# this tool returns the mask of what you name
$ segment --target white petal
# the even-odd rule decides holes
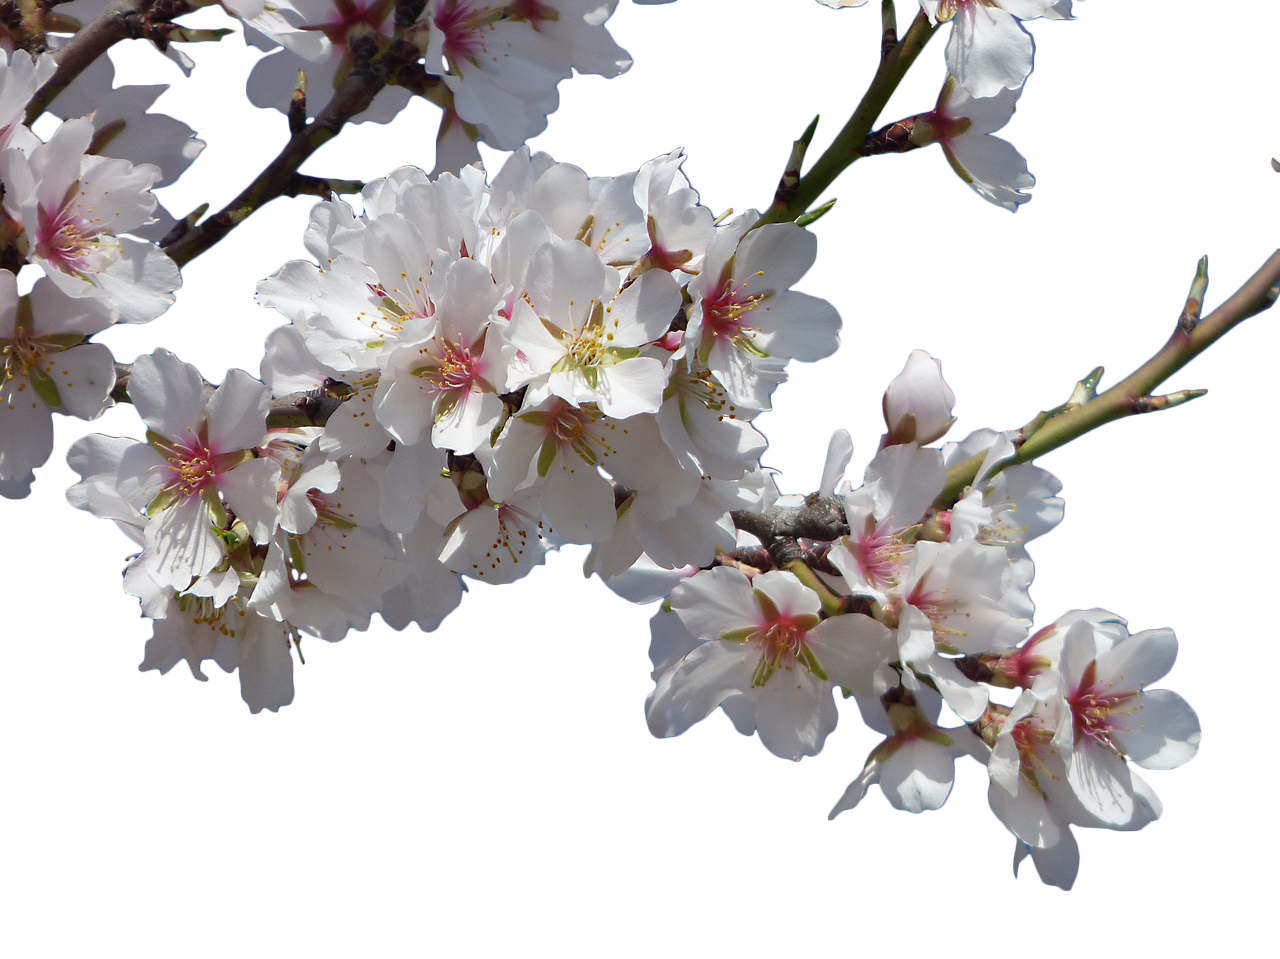
[[[752,689],[748,697],[755,701],[756,730],[764,746],[779,757],[798,761],[805,756],[816,755],[822,748],[826,738],[835,727],[838,717],[831,684],[819,679],[802,667],[795,666],[776,670],[764,686]]]
[[[84,343],[50,357],[47,369],[58,390],[62,412],[84,419],[96,418],[109,404],[108,400],[116,380],[112,354],[105,345],[94,343]]]
[[[1133,816],[1134,803],[1130,775],[1125,761],[1114,752],[1086,738],[1079,741],[1068,762],[1068,780],[1076,797],[1087,812],[1109,825],[1123,825]]]
[[[67,502],[79,510],[88,510],[89,506],[80,506],[81,490],[92,484],[105,485],[121,495],[133,508],[134,512],[143,510],[165,483],[165,462],[157,452],[141,440],[122,437],[106,437],[100,433],[91,433],[76,440],[67,451],[67,466],[81,475],[82,481],[67,489]]]
[[[662,738],[679,735],[711,713],[726,697],[749,689],[754,661],[736,644],[713,641],[699,646],[672,667],[669,673],[659,678],[657,687],[647,700],[646,707],[649,728],[653,735]]]
[[[280,626],[259,616],[251,611],[242,611],[244,620],[255,619],[254,628],[246,628],[240,640],[239,674],[242,697],[254,714],[265,708],[273,712],[293,701],[294,692],[292,658],[288,636]]]
[[[42,399],[36,396],[25,377],[20,383],[10,379],[0,391],[0,495],[13,499],[25,497],[29,493],[34,469],[44,464],[51,454],[53,446],[52,412]]]
[[[671,594],[670,604],[672,609],[692,634],[702,639],[717,639],[726,632],[757,624],[760,614],[747,577],[737,569],[721,566],[702,572],[680,583]]]
[[[844,430],[836,430],[830,439],[822,476],[819,486],[819,494],[824,497],[831,497],[835,495],[837,486],[844,477],[853,453],[853,444],[848,432]]]
[[[275,528],[278,515],[276,496],[277,486],[280,475],[280,465],[273,460],[264,457],[250,460],[236,467],[218,478],[218,488],[238,518],[246,523],[254,540],[259,543],[267,542]]]
[[[1114,730],[1111,735],[1113,742],[1133,761],[1146,769],[1168,769],[1177,767],[1192,758],[1197,752],[1201,737],[1201,728],[1197,715],[1181,696],[1171,691],[1161,689],[1148,691],[1137,698],[1137,708],[1129,713],[1127,728]]]
[[[209,442],[216,454],[254,448],[263,442],[266,432],[266,418],[269,411],[270,397],[267,387],[241,370],[229,370],[222,384],[214,392],[208,403],[207,413]]]
[[[141,356],[135,361],[129,382],[128,393],[140,416],[150,429],[161,435],[182,442],[193,436],[204,410],[206,398],[203,380],[196,368],[180,361],[171,351],[157,350],[153,354]]]
[[[948,68],[960,84],[976,98],[994,97],[1002,88],[1019,88],[1031,71],[1034,46],[1031,36],[1024,30],[1019,21],[1002,9],[972,4],[954,18],[954,28],[946,50]]]
[[[914,813],[941,808],[950,793],[954,778],[954,761],[949,747],[933,741],[919,738],[913,738],[898,746],[882,763],[880,785],[888,800],[895,808]]]
[[[956,173],[978,193],[989,201],[1012,211],[1032,197],[1027,192],[1035,185],[1035,178],[1028,170],[1027,162],[1009,142],[991,135],[969,135],[943,143],[943,150]]]
[[[1130,636],[1110,649],[1100,652],[1097,658],[1097,680],[1118,690],[1137,690],[1164,677],[1172,669],[1177,653],[1177,641],[1172,629],[1143,630]]]
[[[792,223],[765,224],[749,233],[741,240],[734,256],[734,275],[745,278],[749,291],[765,290],[778,291],[788,289],[806,273],[815,261],[817,252],[817,237],[809,231]],[[763,271],[763,276],[757,275],[757,271]]]
[[[205,575],[221,561],[223,555],[221,541],[213,530],[208,509],[198,495],[180,501],[162,512],[147,525],[145,536],[145,548],[140,561],[158,583],[179,590],[187,589],[192,579]]]

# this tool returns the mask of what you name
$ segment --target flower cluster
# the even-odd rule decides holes
[[[365,187],[361,213],[336,199],[316,205],[305,240],[316,261],[292,261],[260,285],[259,299],[292,320],[269,338],[261,385],[234,371],[215,391],[191,368],[163,350],[134,364],[127,392],[148,427],[146,443],[89,436],[73,449],[73,464],[85,479],[71,494],[76,504],[131,528],[142,549],[125,576],[148,615],[162,619],[146,661],[163,669],[181,659],[238,664],[245,697],[254,709],[288,703],[293,687],[277,657],[230,656],[209,641],[208,624],[227,622],[231,610],[276,624],[238,633],[253,645],[269,633],[281,649],[299,630],[334,641],[380,612],[392,625],[434,628],[461,599],[461,577],[501,584],[525,575],[560,543],[588,544],[587,570],[608,578],[629,570],[640,558],[663,567],[706,566],[735,541],[731,511],[758,504],[767,485],[758,463],[766,442],[753,426],[792,359],[816,360],[835,351],[839,318],[829,303],[791,289],[814,261],[815,238],[794,223],[760,225],[753,211],[719,227],[680,171],[683,155],[675,151],[618,178],[591,178],[575,167],[521,149],[488,184],[477,167],[432,178],[410,167]],[[301,391],[344,399],[321,426],[267,429],[272,397]],[[247,675],[258,667],[280,673],[273,681]]]
[[[388,123],[409,101],[417,84],[425,94],[433,83],[443,85],[450,96],[431,95],[446,109],[438,145],[437,170],[456,170],[479,158],[474,144],[479,138],[500,149],[513,150],[545,128],[548,114],[558,107],[557,85],[576,72],[615,77],[631,66],[630,57],[611,37],[604,25],[618,0],[430,0],[402,7],[387,0],[297,0],[265,5],[257,0],[238,0],[225,6],[243,19],[248,41],[273,53],[261,60],[248,79],[248,97],[256,106],[288,110],[300,70],[307,75],[308,111],[313,117],[329,102],[329,93],[362,62],[381,54],[414,66],[398,84],[385,87],[353,120]]]
[[[940,439],[951,424],[952,395],[935,360],[918,351],[885,393],[886,435],[859,488],[836,487],[852,452],[845,435],[834,440],[820,496],[791,506],[812,509],[826,499],[848,532],[828,541],[800,540],[791,553],[764,550],[744,531],[738,550],[715,567],[681,576],[652,624],[655,689],[646,703],[650,728],[658,737],[680,734],[720,706],[742,734],[756,733],[771,753],[795,760],[818,753],[837,722],[834,690],[854,700],[865,722],[883,737],[830,815],[851,809],[876,782],[893,807],[912,812],[940,808],[952,790],[955,758],[968,755],[988,765],[991,809],[1017,838],[1017,861],[1030,854],[1044,881],[1069,888],[1078,868],[1078,851],[1069,826],[1139,829],[1160,814],[1156,795],[1129,767],[1171,768],[1194,756],[1201,734],[1195,714],[1177,694],[1144,688],[1167,673],[1177,650],[1172,631],[1155,629],[1130,636],[1123,620],[1102,610],[1073,611],[1030,636],[1032,567],[1025,544],[1055,526],[1063,514],[1058,481],[1038,466],[1013,463],[1014,437],[987,430],[938,449],[918,445]],[[972,485],[952,504],[942,495],[948,469],[977,457],[983,462]],[[1012,705],[1001,705],[992,693],[1023,689]],[[960,724],[948,726],[941,718],[944,705]]]
[[[254,713],[290,704],[303,635],[336,642],[380,616],[394,628],[436,629],[472,583],[511,584],[567,543],[585,548],[584,570],[634,602],[664,601],[653,619],[647,723],[656,737],[678,736],[718,709],[775,755],[795,761],[820,752],[849,699],[880,739],[830,815],[856,807],[875,784],[894,807],[919,814],[947,801],[960,757],[986,765],[990,807],[1046,882],[1069,888],[1080,863],[1072,827],[1138,830],[1161,815],[1159,799],[1132,767],[1171,769],[1196,754],[1200,722],[1181,696],[1149,687],[1173,667],[1177,641],[1167,628],[1130,633],[1124,620],[1102,609],[1073,610],[1033,632],[1031,541],[1061,521],[1060,484],[1021,448],[1033,431],[1093,391],[1013,434],[984,429],[945,445],[956,402],[935,359],[917,350],[883,395],[886,431],[857,488],[844,479],[853,444],[837,432],[816,494],[783,497],[760,462],[767,443],[755,424],[794,360],[817,361],[835,351],[841,320],[831,303],[793,289],[814,262],[817,240],[804,228],[831,206],[796,210],[829,163],[939,144],[958,175],[988,201],[1016,211],[1034,182],[1021,155],[1001,138],[1033,66],[1028,20],[1071,18],[1072,0],[927,0],[901,40],[886,4],[882,66],[914,57],[933,32],[950,23],[946,78],[934,109],[888,125],[799,173],[813,130],[799,140],[772,207],[728,219],[702,206],[675,150],[619,177],[596,177],[523,146],[557,106],[558,84],[576,71],[615,77],[631,64],[604,26],[617,0],[224,0],[252,43],[267,51],[248,81],[251,101],[289,114],[290,144],[222,214],[176,222],[150,192],[182,174],[203,146],[180,121],[147,112],[163,88],[116,86],[109,61],[54,64],[88,13],[102,30],[125,28],[101,0],[76,0],[21,41],[0,32],[0,496],[23,497],[52,450],[52,412],[91,419],[126,398],[146,426],[143,439],[90,435],[71,445],[72,505],[114,522],[136,544],[123,581],[153,624],[141,667],[166,672],[183,660],[199,680],[208,661],[238,675],[242,697]],[[169,308],[184,264],[268,200],[303,192],[320,195],[304,237],[311,259],[289,262],[258,285],[258,301],[288,319],[268,337],[259,378],[231,369],[217,386],[165,349],[120,366],[94,336],[117,323],[146,323]],[[297,167],[347,121],[389,122],[415,94],[443,108],[434,176],[408,166],[367,185],[310,176]],[[192,66],[172,44],[222,36],[171,22],[188,9],[139,10],[127,28]],[[515,152],[490,181],[478,163],[478,140]],[[1205,290],[1199,276],[1178,329],[1195,330]],[[65,121],[42,139],[25,121],[46,108]],[[828,8],[860,7],[866,0],[818,0]],[[329,190],[361,191],[358,208]]]

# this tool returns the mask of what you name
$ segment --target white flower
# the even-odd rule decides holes
[[[749,407],[740,407],[729,397],[725,389],[707,368],[686,369],[678,367],[671,371],[657,418],[664,442],[676,457],[682,468],[720,479],[737,479],[758,465],[759,458],[767,447],[767,439],[749,422],[759,411]]]
[[[506,390],[511,348],[505,345],[500,329],[491,328],[491,321],[502,304],[502,292],[494,283],[488,268],[472,259],[459,259],[449,268],[437,305],[432,336],[415,344],[402,346],[392,353],[379,382],[375,398],[378,419],[399,443],[414,445],[428,434],[434,446],[469,454],[489,439],[505,409],[498,395]]]
[[[647,272],[622,289],[620,273],[605,266],[593,252],[581,243],[553,238],[533,256],[529,267],[527,297],[516,303],[508,332],[509,341],[522,353],[529,366],[528,381],[545,376],[548,390],[576,406],[595,402],[607,416],[622,418],[659,410],[666,379],[663,361],[641,354],[641,348],[662,337],[681,306],[678,284],[665,272]]]
[[[991,134],[1007,125],[1015,110],[1022,89],[1000,90],[988,98],[976,99],[957,84],[953,78],[949,78],[941,92],[934,111],[917,117],[910,141],[918,145],[938,142],[951,166],[960,178],[986,200],[1014,212],[1031,197],[1026,191],[1034,187],[1035,179],[1029,172],[1026,161],[1010,143]]]
[[[936,725],[939,709],[938,699],[925,690],[918,696],[899,690],[892,694],[894,701],[885,703],[875,700],[868,702],[858,699],[867,723],[887,736],[868,756],[862,774],[850,784],[829,814],[829,820],[858,805],[871,785],[878,783],[886,798],[894,808],[914,813],[941,808],[948,797],[954,783],[954,758],[967,750],[964,738],[971,736],[964,728],[945,730]]]
[[[154,244],[122,235],[149,222],[156,202],[149,189],[160,176],[160,168],[146,163],[137,167],[127,161],[86,155],[95,130],[87,118],[64,122],[48,142],[33,149],[29,157],[10,153],[5,186],[4,211],[22,224],[31,260],[41,266],[64,293],[77,297],[102,297],[118,310],[120,322],[136,323],[151,320],[169,307],[182,280],[177,266]]]
[[[577,71],[609,77],[617,76],[630,66],[630,57],[613,40],[604,25],[616,6],[616,0],[517,0],[513,2],[486,0],[430,0],[423,18],[431,25],[425,54],[427,73],[441,75],[452,94],[458,116],[481,129],[486,141],[501,150],[513,150],[545,128],[547,115],[558,107],[557,84]]]
[[[128,387],[130,397],[148,428],[148,442],[135,444],[122,461],[119,480],[148,517],[144,550],[135,563],[160,585],[184,591],[193,579],[207,574],[224,560],[222,531],[232,522],[225,509],[228,505],[256,542],[265,543],[276,526],[276,490],[280,467],[274,460],[254,456],[253,450],[264,441],[269,398],[266,387],[238,369],[229,372],[223,384],[208,397],[199,372],[162,349],[135,362]]]
[[[266,709],[274,711],[292,702],[294,694],[292,657],[290,649],[293,634],[289,625],[257,614],[238,598],[216,608],[210,600],[187,596],[169,599],[164,615],[153,622],[153,637],[147,642],[140,670],[157,669],[162,675],[184,658],[196,679],[207,680],[200,667],[203,661],[211,659],[227,672],[238,671],[242,697],[254,714]]]
[[[671,595],[670,606],[699,645],[655,675],[657,684],[646,705],[650,729],[658,737],[680,734],[734,696],[734,720],[741,732],[757,731],[763,744],[776,755],[795,760],[817,753],[838,719],[832,693],[835,686],[853,684],[866,668],[866,648],[887,637],[887,629],[867,616],[852,614],[819,620],[820,598],[789,572],[771,571],[749,580],[741,571],[719,566],[681,582]]]
[[[449,532],[439,555],[439,562],[461,575],[497,584],[511,583],[529,573],[533,567],[544,562],[547,551],[555,544],[551,539],[554,531],[550,524],[539,518],[542,507],[538,489],[514,491],[503,503],[485,499],[458,518]]]
[[[27,152],[39,144],[39,140],[24,124],[25,112],[32,97],[53,75],[56,69],[54,57],[49,54],[34,57],[23,51],[6,52],[0,48],[0,177],[6,173],[11,156],[7,151],[14,149]]]
[[[1070,711],[1074,730],[1074,744],[1067,778],[1084,808],[1106,825],[1121,826],[1133,819],[1135,804],[1134,786],[1126,758],[1146,768],[1167,769],[1181,765],[1196,754],[1202,733],[1194,710],[1178,695],[1168,690],[1146,691],[1145,686],[1163,677],[1173,665],[1177,650],[1176,638],[1170,629],[1149,630],[1125,636],[1112,645],[1110,636],[1082,618],[1066,632],[1060,665],[1062,692]],[[1033,688],[1059,680],[1051,674],[1041,674]]]
[[[1033,608],[1024,586],[1016,581],[1006,552],[1003,548],[972,543],[963,544],[920,542],[913,548],[910,566],[901,586],[902,606],[912,606],[924,613],[932,624],[938,646],[950,653],[978,654],[1011,648],[1025,639]]]
[[[900,582],[910,558],[914,535],[911,529],[918,525],[945,483],[946,473],[940,451],[908,444],[886,447],[877,454],[866,470],[863,486],[843,497],[851,535],[842,538],[830,553],[831,562],[840,570],[853,594],[885,603],[889,592]]]
[[[18,298],[14,274],[0,269],[0,495],[16,499],[28,495],[34,470],[47,460],[53,447],[52,413],[56,411],[84,419],[96,418],[109,404],[109,396],[116,382],[112,355],[105,345],[82,342],[116,321],[107,304],[93,300],[75,300],[64,295],[47,279],[38,280],[29,296]]]
[[[946,49],[946,59],[949,71],[974,97],[992,97],[1004,89],[1014,90],[1021,86],[1032,69],[1034,45],[1031,37],[1021,25],[1021,21],[1043,16],[1054,4],[1054,0],[920,0],[922,8],[934,22],[953,21],[953,30]]]
[[[1015,875],[1021,859],[1030,854],[1043,881],[1067,889],[1073,884],[1079,865],[1079,850],[1069,825],[1138,830],[1160,816],[1160,800],[1140,777],[1129,775],[1133,801],[1127,818],[1103,822],[1082,803],[1069,777],[1077,742],[1075,714],[1062,694],[1062,677],[1052,673],[1023,693],[1004,720],[987,762],[991,782],[988,794],[990,807],[1017,839],[1014,863]]]
[[[808,271],[816,256],[816,237],[793,223],[770,224],[751,230],[759,215],[752,211],[720,230],[711,242],[699,275],[690,281],[687,289],[693,300],[685,340],[691,369],[695,363],[711,370],[734,401],[761,410],[767,409],[772,391],[786,376],[784,369],[789,360],[815,361],[831,354],[837,346],[840,318],[829,302],[789,289]]]
[[[884,445],[891,445],[915,442],[924,445],[940,439],[955,421],[952,412],[956,397],[942,377],[940,362],[921,350],[913,350],[900,374],[891,381],[883,396],[883,412],[888,432]]]
[[[983,460],[969,491],[951,510],[951,541],[960,542],[969,539],[1007,546],[1019,557],[1025,555],[1025,543],[1046,533],[1062,520],[1064,504],[1060,496],[1061,482],[1045,469],[1031,464],[1016,464],[993,473],[994,469],[1014,455],[1015,449],[1009,434],[983,429],[975,432],[959,443],[948,443],[943,446],[944,462],[949,469],[977,456],[982,456]]]

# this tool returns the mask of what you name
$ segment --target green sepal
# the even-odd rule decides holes
[[[200,494],[202,499],[209,511],[212,524],[216,529],[224,529],[228,524],[230,517],[218,493],[216,486],[211,485],[204,488]]]
[[[800,615],[791,617],[793,623],[803,632],[807,632],[815,628],[821,621],[820,615],[814,614],[802,614]]]
[[[247,525],[241,520],[237,519],[232,525],[230,529],[215,529],[216,533],[229,552],[234,552],[249,542],[250,534]]]
[[[292,535],[288,537],[290,560],[294,570],[299,573],[305,574],[305,555],[302,550],[299,537]]]
[[[14,317],[14,326],[16,332],[34,333],[34,315],[29,295],[19,298]],[[68,190],[68,200],[74,195],[79,186],[78,179]]]
[[[41,343],[46,346],[56,346],[58,351],[64,351],[78,345],[87,339],[83,334],[73,333],[61,333],[41,336],[40,339]]]
[[[766,657],[761,656],[752,674],[751,681],[752,687],[763,687],[771,676],[775,670],[775,665],[768,661]]]
[[[753,626],[748,626],[726,631],[720,635],[720,639],[727,642],[732,642],[743,643],[748,641],[758,632],[758,628]]]
[[[532,426],[544,429],[549,425],[549,414],[545,411],[530,411],[532,412],[518,414],[518,418]]]
[[[801,643],[801,647],[797,657],[798,661],[802,663],[809,671],[812,674],[818,678],[825,681],[830,679],[823,668],[807,645]]]
[[[152,430],[148,429],[144,435],[146,442],[155,449],[175,454],[180,455],[182,451],[172,440]]]
[[[30,370],[27,376],[36,395],[52,409],[61,407],[61,398],[56,384],[46,371],[37,367]]]
[[[557,446],[554,438],[548,437],[543,443],[539,453],[537,468],[538,476],[545,478],[548,474],[549,470],[557,454]]]
[[[148,519],[153,518],[172,506],[181,499],[181,495],[176,487],[164,487],[147,505],[143,513]]]
[[[454,395],[443,395],[437,406],[434,418],[435,422],[438,422],[450,415],[459,404],[460,400],[460,396]]]
[[[770,597],[758,588],[753,588],[753,592],[756,598],[757,604],[761,610],[768,619],[776,619],[781,615],[776,605]]]
[[[587,440],[581,439],[573,443],[573,450],[587,463],[592,466],[599,466],[599,459]]]
[[[216,455],[210,462],[213,469],[219,475],[255,458],[252,450],[238,450]]]
[[[770,355],[759,348],[755,343],[753,338],[745,334],[734,337],[734,343],[739,349],[748,354],[760,358],[766,358]]]

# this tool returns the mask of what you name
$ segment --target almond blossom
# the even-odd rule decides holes
[[[853,594],[885,602],[889,594],[901,581],[910,560],[915,530],[945,482],[945,470],[940,451],[906,444],[886,447],[878,453],[866,470],[863,486],[844,496],[844,508],[851,532],[831,549],[830,561],[840,571]]]
[[[147,518],[143,551],[133,565],[161,587],[182,591],[224,562],[224,534],[236,519],[256,542],[265,542],[275,528],[278,463],[252,452],[264,439],[268,398],[266,388],[241,371],[230,371],[223,384],[209,395],[197,370],[162,350],[136,360],[129,381],[129,396],[148,429],[148,442],[133,444],[120,459],[116,484]],[[84,467],[94,473],[101,472],[95,447],[82,440],[75,444],[90,456]]]
[[[882,407],[888,432],[883,445],[890,445],[914,442],[922,446],[940,439],[956,420],[952,413],[956,397],[941,376],[941,363],[924,351],[913,350],[902,372],[892,380],[884,393]]]
[[[428,28],[425,58],[427,73],[441,76],[452,94],[458,116],[477,127],[487,142],[501,150],[513,150],[545,128],[547,115],[558,107],[557,84],[575,71],[614,78],[632,64],[628,54],[613,41],[604,24],[616,7],[616,0],[430,0],[422,17]]]
[[[4,201],[5,212],[22,224],[31,261],[37,263],[63,292],[74,297],[104,297],[118,312],[120,322],[139,323],[154,319],[174,301],[173,292],[182,284],[178,268],[155,244],[123,235],[148,223],[156,202],[149,190],[161,174],[158,167],[86,154],[94,135],[93,124],[85,118],[63,122],[48,143],[33,148],[29,156],[10,154]]]
[[[1044,16],[1055,4],[1054,0],[920,0],[921,7],[934,23],[952,22],[952,32],[946,48],[946,58],[949,71],[963,88],[976,98],[992,97],[1003,89],[1014,90],[1020,88],[1032,69],[1034,46],[1031,36],[1021,25],[1021,21]]]
[[[1173,665],[1178,644],[1169,629],[1148,630],[1120,638],[1113,646],[1107,633],[1093,629],[1087,620],[1079,620],[1065,635],[1061,662],[1062,692],[1072,719],[1074,746],[1066,776],[1082,806],[1106,825],[1125,825],[1135,813],[1134,783],[1126,759],[1146,768],[1167,769],[1180,765],[1196,755],[1201,737],[1200,723],[1193,710],[1179,695],[1167,690],[1146,691],[1145,686],[1163,677]],[[1051,682],[1052,673],[1037,678],[1037,685]]]
[[[720,566],[681,582],[672,593],[670,606],[697,643],[689,652],[656,673],[657,686],[646,704],[651,732],[660,737],[678,735],[734,696],[735,726],[748,734],[754,729],[771,753],[795,760],[818,753],[838,719],[831,691],[835,686],[855,683],[865,667],[864,648],[888,633],[884,626],[864,615],[852,614],[820,620],[818,597],[789,572],[769,571],[749,580],[738,570]]]
[[[840,318],[829,302],[789,289],[808,271],[816,255],[816,237],[793,223],[768,224],[752,230],[759,214],[749,212],[718,231],[710,245],[698,276],[689,281],[688,290],[693,299],[685,340],[689,365],[699,364],[712,371],[734,401],[761,410],[768,409],[772,391],[784,378],[788,360],[817,361],[836,349]]]
[[[664,361],[642,353],[642,348],[664,335],[681,304],[677,283],[665,272],[647,272],[622,289],[620,275],[606,266],[584,244],[552,238],[534,257],[528,269],[528,296],[516,304],[507,336],[528,361],[528,383],[545,377],[547,391],[575,405],[594,402],[607,415],[621,419],[660,408],[666,378]]]
[[[1007,125],[1012,117],[1023,88],[998,90],[988,97],[979,99],[958,84],[954,77],[949,77],[932,112],[917,117],[909,140],[920,147],[937,141],[956,174],[976,192],[989,201],[1013,212],[1031,197],[1026,191],[1034,187],[1035,179],[1028,171],[1026,161],[1010,143],[991,134]]]
[[[26,497],[34,477],[34,469],[44,464],[53,450],[52,415],[55,411],[87,420],[95,418],[106,409],[116,379],[112,356],[106,345],[84,342],[117,320],[107,304],[94,300],[73,300],[62,293],[47,279],[39,279],[28,296],[18,297],[15,275],[0,269],[0,495],[11,498]]]

